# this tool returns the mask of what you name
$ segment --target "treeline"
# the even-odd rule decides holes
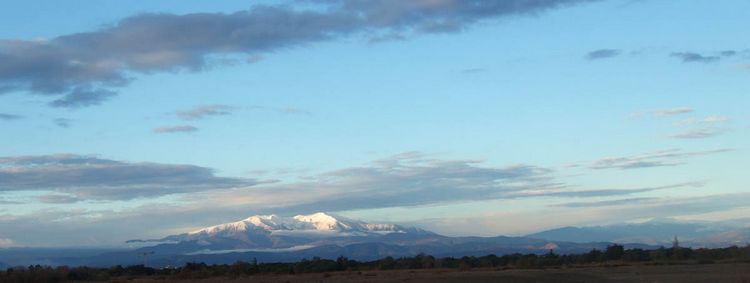
[[[233,264],[209,265],[202,263],[189,263],[182,267],[170,268],[152,268],[141,265],[129,266],[115,266],[110,268],[29,266],[9,268],[0,272],[0,283],[31,282],[100,281],[142,278],[146,277],[156,279],[194,279],[218,277],[236,278],[261,274],[282,274],[321,273],[341,271],[358,271],[416,269],[450,269],[469,270],[475,268],[532,269],[568,267],[597,264],[619,265],[626,264],[704,264],[727,262],[750,262],[750,246],[712,249],[664,248],[651,250],[635,249],[626,249],[620,245],[612,245],[603,250],[595,249],[587,253],[558,255],[552,251],[542,255],[530,254],[489,255],[480,257],[468,256],[457,258],[450,257],[440,258],[422,254],[412,257],[393,258],[389,257],[372,261],[357,261],[342,257],[335,260],[316,258],[287,263],[259,263],[254,259],[247,262],[240,261]]]

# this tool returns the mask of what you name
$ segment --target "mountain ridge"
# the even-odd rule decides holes
[[[657,219],[640,223],[626,223],[610,225],[588,226],[577,227],[573,226],[568,226],[546,230],[524,236],[529,237],[552,240],[582,243],[589,242],[635,243],[670,246],[676,236],[682,245],[690,247],[706,247],[710,248],[736,245],[740,246],[750,243],[750,226],[742,221],[708,222],[692,221],[679,221],[671,219]]]

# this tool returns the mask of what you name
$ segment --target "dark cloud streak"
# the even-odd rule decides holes
[[[12,114],[4,113],[0,113],[0,120],[8,121],[22,119],[23,117],[23,116]]]
[[[458,32],[480,21],[516,15],[530,15],[594,0],[514,0],[496,1],[422,0],[410,1],[390,0],[368,1],[324,1],[311,1],[324,7],[317,9],[301,10],[282,5],[278,6],[256,5],[248,10],[229,14],[217,13],[199,13],[182,15],[166,14],[143,14],[126,18],[111,26],[95,31],[65,35],[46,40],[0,40],[0,89],[4,92],[19,91],[56,97],[50,106],[74,108],[97,105],[117,94],[116,90],[133,80],[134,75],[185,70],[200,71],[208,67],[208,57],[241,55],[245,57],[323,41],[329,41],[352,34],[413,34]]]
[[[230,110],[234,108],[226,105],[220,105],[216,104],[214,105],[203,105],[197,106],[191,109],[182,111],[177,111],[176,114],[181,118],[187,120],[196,120],[205,118],[211,116],[220,116],[227,115],[231,114]]]
[[[690,52],[675,52],[670,54],[672,55],[670,56],[679,58],[683,63],[710,63],[717,62],[722,58],[718,56],[703,55],[698,53]]]
[[[622,169],[620,170],[647,168],[654,167],[677,166],[685,164],[684,159],[693,157],[709,155],[733,151],[727,148],[704,151],[685,152],[678,149],[673,149],[654,152],[629,156],[608,157],[593,161],[588,167],[592,169]]]
[[[256,185],[258,180],[218,177],[208,168],[191,165],[148,163],[133,163],[72,154],[55,155],[0,157],[0,191],[54,191],[67,194],[63,197],[55,196],[41,197],[42,202],[58,202],[76,199],[122,200],[144,197],[222,189]]]
[[[155,128],[154,127],[153,132],[161,134],[174,133],[188,133],[198,131],[198,128],[195,127],[191,125],[179,125],[175,126],[166,126]]]
[[[618,56],[622,53],[622,51],[617,49],[598,49],[600,50],[595,50],[590,52],[586,54],[585,58],[589,60],[594,60],[610,58]]]

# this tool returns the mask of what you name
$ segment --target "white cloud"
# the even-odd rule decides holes
[[[729,118],[725,116],[713,115],[712,116],[708,116],[701,118],[691,118],[685,119],[679,122],[679,124],[683,125],[700,124],[713,124],[724,123],[729,121]]]
[[[718,128],[697,128],[699,129],[694,129],[678,132],[670,135],[669,137],[673,138],[682,139],[699,139],[708,138],[712,137],[717,136],[725,132],[726,130]]]
[[[679,149],[671,149],[634,155],[630,156],[620,156],[608,157],[592,161],[588,166],[592,169],[633,169],[654,167],[675,166],[682,165],[686,163],[685,159],[693,157],[709,155],[732,151],[732,149],[725,148],[703,151],[683,151]]]

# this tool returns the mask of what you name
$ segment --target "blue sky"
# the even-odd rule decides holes
[[[23,1],[0,11],[0,103],[0,243],[6,246],[76,246],[119,245],[126,239],[154,237],[258,214],[296,214],[322,210],[360,219],[409,223],[450,235],[516,235],[567,225],[605,224],[661,217],[709,220],[741,218],[748,213],[749,182],[742,168],[748,159],[750,47],[744,34],[750,4],[744,1],[553,1],[465,2],[449,0],[388,1],[153,1],[134,3],[101,0],[67,2]],[[51,230],[61,237],[50,239]],[[138,229],[122,223],[138,223]]]

